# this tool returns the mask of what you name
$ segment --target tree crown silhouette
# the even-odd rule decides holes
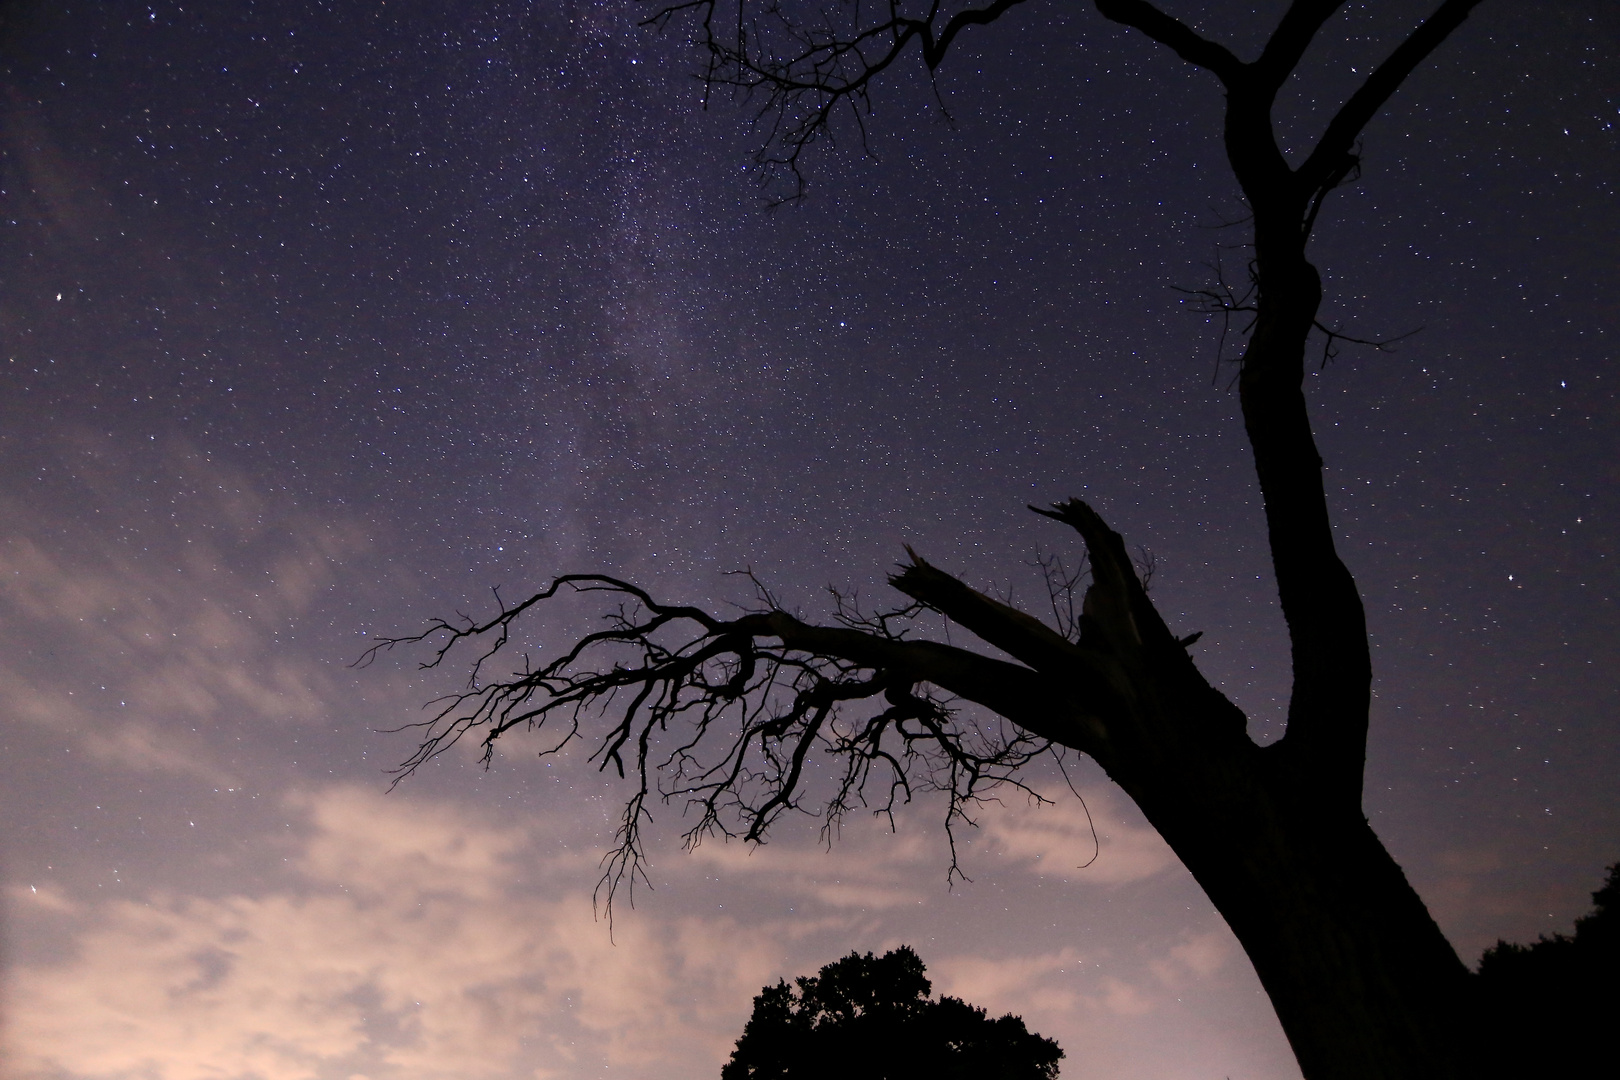
[[[754,1001],[753,1012],[722,1075],[722,1080],[814,1080],[834,1075],[863,1080],[1055,1080],[1063,1052],[1056,1042],[1028,1031],[1022,1019],[1010,1014],[990,1019],[985,1010],[953,997],[930,998],[931,985],[919,956],[906,945],[881,955],[853,953],[821,968],[818,974],[764,987]]]

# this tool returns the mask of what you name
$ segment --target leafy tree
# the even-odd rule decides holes
[[[431,720],[408,770],[473,732],[488,749],[513,727],[543,727],[569,743],[596,714],[605,718],[599,761],[634,779],[604,886],[635,881],[643,824],[657,799],[689,800],[699,811],[689,842],[717,833],[758,841],[786,810],[808,807],[805,763],[814,752],[841,764],[820,809],[830,826],[854,805],[886,807],[924,787],[945,792],[949,826],[996,784],[1023,785],[1020,769],[1056,747],[1091,755],[1135,802],[1192,872],[1247,950],[1308,1080],[1446,1080],[1480,1072],[1469,1056],[1475,982],[1361,812],[1372,662],[1358,588],[1337,552],[1303,385],[1308,353],[1321,346],[1322,278],[1306,250],[1327,197],[1361,168],[1357,141],[1405,80],[1468,15],[1478,0],[1441,0],[1344,100],[1308,153],[1292,165],[1274,136],[1273,102],[1341,0],[1292,0],[1257,56],[1248,60],[1145,0],[1095,0],[1102,18],[1149,38],[1209,75],[1225,93],[1224,150],[1250,210],[1249,282],[1207,293],[1215,311],[1248,321],[1236,386],[1260,488],[1281,609],[1290,635],[1293,683],[1284,737],[1262,748],[1247,736],[1245,715],[1202,675],[1187,649],[1196,636],[1176,632],[1155,608],[1119,534],[1080,499],[1033,510],[1076,532],[1090,563],[1078,612],[1069,602],[1080,582],[1055,575],[1055,626],[982,593],[916,554],[891,580],[904,604],[875,614],[841,603],[833,621],[819,626],[789,613],[760,585],[756,610],[722,617],[605,574],[570,574],[484,620],[442,621],[378,648],[444,635],[427,667],[465,643],[480,652],[471,685]],[[759,105],[771,136],[759,158],[797,193],[801,156],[847,108],[858,122],[872,81],[910,56],[935,69],[962,33],[1000,20],[1022,0],[996,0],[978,8],[937,0],[860,3],[842,0],[681,0],[653,13],[651,23],[693,27],[710,86],[737,89]],[[608,622],[543,666],[484,681],[481,672],[529,610],[564,591],[599,593],[612,609]],[[914,616],[940,613],[996,650],[986,653],[921,636]]]
[[[1063,1052],[1056,1042],[1028,1031],[1021,1018],[1010,1014],[991,1020],[984,1010],[956,998],[929,999],[931,986],[920,958],[906,945],[878,957],[856,953],[822,967],[817,975],[765,987],[754,1001],[754,1010],[722,1075],[722,1080],[821,1080],[834,1075],[856,1080],[1055,1080]]]
[[[1614,1029],[1620,1018],[1620,863],[1609,867],[1605,886],[1592,894],[1594,910],[1576,921],[1573,937],[1559,933],[1526,946],[1500,941],[1482,956],[1477,974],[1486,1015],[1492,1020],[1486,1044],[1500,1075],[1577,1077],[1613,1075],[1615,1070]]]

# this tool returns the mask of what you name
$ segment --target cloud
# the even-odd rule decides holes
[[[98,190],[97,178],[85,161],[73,159],[58,142],[42,109],[24,104],[23,98],[12,98],[0,134],[9,158],[20,166],[25,192],[18,192],[57,238],[79,246],[113,225],[117,218],[109,199]]]
[[[521,829],[490,824],[451,807],[340,787],[293,796],[287,806],[306,823],[284,886],[260,896],[158,896],[100,904],[82,920],[71,960],[17,969],[8,988],[12,1056],[19,1076],[160,1080],[217,1080],[222,1077],[317,1080],[333,1077],[475,1077],[696,1062],[698,1073],[716,1068],[753,992],[771,977],[778,952],[769,926],[743,927],[730,917],[621,918],[613,944],[585,894],[567,884],[548,893],[522,889],[530,840]],[[13,892],[17,916],[77,911],[84,905],[60,893]]]
[[[1153,1011],[1155,1006],[1151,998],[1134,986],[1113,976],[1107,976],[1101,981],[1102,993],[1099,1002],[1102,1007],[1117,1015],[1124,1016],[1140,1016]]]
[[[995,855],[1033,873],[1059,876],[1079,884],[1123,885],[1148,879],[1180,865],[1175,854],[1152,827],[1130,818],[1140,816],[1116,795],[1101,789],[1085,792],[1086,805],[1065,794],[1049,805],[991,804],[976,812],[979,828],[959,831],[964,868],[973,876],[987,855]],[[898,833],[871,821],[851,821],[837,841],[837,863],[835,880],[816,872],[817,861],[805,858],[807,844],[776,842],[755,848],[739,843],[703,843],[692,857],[712,869],[785,894],[812,897],[834,908],[883,910],[916,903],[940,885],[949,851],[937,822],[927,816],[939,807],[928,804],[910,814]]]
[[[223,725],[307,720],[321,713],[333,695],[325,672],[282,644],[287,633],[335,580],[339,563],[367,545],[354,524],[324,519],[259,497],[238,475],[181,445],[162,456],[174,488],[170,504],[183,507],[161,522],[143,521],[119,501],[132,467],[111,451],[82,437],[65,439],[64,456],[77,468],[88,509],[106,508],[121,527],[104,532],[55,520],[43,508],[0,503],[0,516],[10,524],[0,543],[0,710],[74,741],[99,762],[140,771],[190,774],[215,784],[237,786],[232,770],[208,747],[207,730]]]
[[[835,909],[885,910],[914,904],[940,883],[941,875],[929,874],[922,869],[945,858],[945,850],[934,830],[914,828],[894,832],[875,822],[858,821],[848,824],[835,844],[837,859],[816,858],[821,846],[785,840],[753,847],[740,842],[705,842],[692,851],[691,860],[715,874],[741,878],[752,886],[793,897],[808,897]]]
[[[287,798],[288,807],[307,816],[314,828],[295,864],[306,880],[339,886],[370,904],[387,905],[400,895],[454,897],[483,903],[495,901],[514,884],[515,860],[528,841],[523,830],[475,824],[464,815],[433,804],[390,799],[364,788],[343,786],[315,793],[297,792]]]
[[[1153,878],[1176,864],[1167,847],[1114,796],[1089,790],[1102,856],[1087,869],[1092,832],[1080,805],[986,807],[982,830],[962,835],[965,868],[984,884],[945,889],[946,848],[937,801],[909,810],[898,834],[867,818],[852,819],[829,856],[811,828],[782,830],[765,848],[709,842],[688,857],[661,846],[657,900],[621,912],[612,938],[594,915],[589,893],[621,792],[582,761],[583,750],[548,761],[544,790],[566,792],[566,806],[531,801],[521,826],[415,794],[436,784],[433,768],[392,797],[349,785],[305,789],[284,797],[276,836],[258,833],[283,759],[238,743],[337,711],[349,697],[304,641],[289,648],[286,630],[317,622],[345,563],[368,546],[362,531],[256,494],[241,478],[181,448],[169,457],[186,512],[154,524],[126,505],[114,517],[141,542],[0,509],[0,709],[117,771],[95,782],[182,792],[182,786],[149,783],[150,773],[240,787],[239,768],[262,797],[251,818],[219,819],[229,856],[182,820],[175,857],[201,860],[166,878],[200,885],[108,900],[82,877],[76,890],[41,880],[6,892],[19,958],[4,989],[10,1075],[25,1080],[427,1080],[449,1077],[713,1076],[743,1024],[753,993],[778,977],[805,974],[844,953],[910,942],[924,950],[938,989],[1000,1012],[1027,1014],[1049,1035],[1107,1027],[1107,1036],[1219,967],[1220,946],[1187,933],[1121,959],[1100,943],[1150,926],[1153,917],[1080,927],[1050,949],[1022,912],[1035,895],[1107,901],[1100,890]],[[89,499],[115,500],[129,470],[99,459],[85,469]],[[503,769],[495,783],[521,804],[540,788]],[[160,846],[163,825],[148,818],[149,843]],[[514,741],[512,757],[530,758],[535,746]]]
[[[1059,796],[1053,805],[1009,805],[989,808],[981,817],[982,832],[988,844],[1010,858],[1026,862],[1027,868],[1085,883],[1119,885],[1147,879],[1180,864],[1172,850],[1150,825],[1129,821],[1117,795],[1100,790],[1085,792],[1085,805],[1073,797]],[[1092,833],[1093,822],[1096,828],[1095,842]]]
[[[935,994],[954,996],[998,1012],[1012,1012],[1022,1015],[1036,1013],[1054,1014],[1072,1011],[1080,1000],[1080,977],[1088,966],[1095,970],[1095,962],[1090,963],[1074,948],[1065,948],[1051,953],[996,959],[970,955],[945,956],[929,967],[936,980]]]
[[[1214,978],[1238,950],[1230,931],[1223,928],[1198,932],[1188,930],[1162,954],[1147,960],[1145,968],[1128,971],[1137,981],[1113,973],[1127,970],[1113,948],[1098,946],[1094,954],[1070,946],[1039,954],[995,958],[970,954],[947,956],[930,965],[938,993],[959,997],[997,1012],[1011,1012],[1044,1023],[1104,1014],[1128,1017],[1143,1016],[1159,1008],[1164,990],[1179,992]],[[1158,985],[1148,978],[1143,986],[1141,976],[1152,974]]]
[[[83,906],[74,901],[57,885],[50,883],[36,884],[18,884],[9,886],[6,890],[7,897],[13,906],[22,908],[30,913],[45,913],[71,915],[79,914],[83,910]]]
[[[78,728],[79,743],[97,763],[142,771],[157,771],[191,775],[213,785],[233,788],[241,783],[231,772],[215,762],[207,749],[187,742],[183,735],[163,730],[145,720],[128,720],[104,734],[86,725]]]
[[[1210,978],[1219,971],[1234,954],[1236,943],[1230,931],[1212,931],[1198,933],[1186,933],[1183,941],[1171,947],[1165,957],[1150,962],[1149,968],[1164,984],[1173,989],[1183,986],[1193,980]]]
[[[160,892],[112,901],[46,884],[8,892],[18,940],[50,941],[51,948],[26,950],[5,991],[13,1077],[24,1080],[416,1080],[622,1075],[713,1076],[742,1027],[753,994],[780,976],[807,974],[852,948],[882,950],[905,941],[923,949],[936,990],[1000,1013],[1014,1012],[1070,1050],[1076,1076],[1104,1075],[1132,1045],[1152,1059],[1152,1025],[1229,975],[1236,944],[1208,924],[1149,941],[1055,925],[1048,933],[1068,936],[1044,951],[1019,952],[1027,937],[1003,936],[1001,903],[962,909],[975,887],[944,893],[937,834],[858,827],[831,857],[808,837],[749,852],[740,845],[708,845],[661,872],[658,899],[619,914],[612,937],[591,909],[596,853],[562,845],[578,808],[571,802],[506,821],[450,802],[338,784],[285,797],[284,835],[237,838],[266,868],[256,892]],[[900,891],[909,879],[922,904],[862,909],[826,886]],[[1082,904],[1106,899],[1070,882]]]

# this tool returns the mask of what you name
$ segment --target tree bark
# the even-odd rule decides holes
[[[1304,1076],[1312,1080],[1411,1080],[1462,1077],[1468,1040],[1462,1026],[1470,976],[1412,888],[1364,819],[1323,821],[1264,790],[1239,805],[1212,807],[1197,799],[1195,787],[1167,790],[1157,783],[1137,801],[1199,881],[1242,944],[1272,1002]]]
[[[1086,599],[1081,649],[1105,657],[1120,705],[1103,717],[1104,739],[1074,738],[1130,796],[1193,874],[1238,937],[1269,994],[1305,1077],[1309,1080],[1445,1080],[1466,1075],[1469,973],[1360,811],[1359,781],[1351,788],[1338,761],[1325,773],[1288,738],[1262,748],[1246,737],[1243,714],[1205,680],[1156,612],[1129,564],[1122,539],[1081,503],[1070,502],[1055,513],[1080,530],[1091,556],[1094,580]],[[1335,714],[1365,733],[1365,697]]]

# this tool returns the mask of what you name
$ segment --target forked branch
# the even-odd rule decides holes
[[[1184,60],[1211,71],[1229,88],[1242,78],[1245,67],[1239,59],[1223,46],[1205,38],[1145,0],[1096,0],[1096,8],[1105,18],[1140,31],[1152,39],[1172,49]]]
[[[1445,0],[1434,13],[1414,30],[1369,76],[1344,104],[1329,124],[1318,144],[1298,172],[1300,182],[1308,192],[1325,191],[1340,182],[1354,166],[1353,145],[1365,127],[1407,78],[1467,17],[1480,0]]]
[[[464,690],[435,702],[432,715],[413,725],[419,745],[397,771],[399,780],[468,738],[476,739],[487,766],[501,737],[519,727],[545,733],[542,756],[559,753],[600,721],[590,759],[634,783],[600,882],[609,904],[620,884],[635,884],[643,856],[643,833],[656,803],[676,802],[692,815],[684,835],[689,846],[715,835],[762,843],[770,827],[790,810],[818,815],[829,840],[851,808],[888,814],[919,790],[944,792],[954,860],[954,829],[995,789],[1006,784],[1035,796],[1020,772],[1034,759],[1059,747],[1085,752],[1111,771],[1122,765],[1112,741],[1117,725],[1134,723],[1149,654],[1174,654],[1177,671],[1204,684],[1149,602],[1119,538],[1087,505],[1075,499],[1042,512],[1080,531],[1093,579],[1078,617],[1070,608],[1071,637],[965,584],[915,555],[890,580],[911,602],[872,614],[835,592],[835,625],[812,625],[785,611],[751,575],[761,607],[728,620],[691,605],[662,603],[631,582],[605,575],[564,575],[540,592],[485,619],[436,620],[418,634],[377,640],[359,664],[397,647],[432,642],[422,668],[438,668],[456,650],[469,651],[471,676]],[[564,592],[602,594],[610,606],[603,623],[542,666],[525,657],[510,676],[483,676],[536,606]],[[1012,658],[1002,659],[913,635],[924,611],[937,611]]]
[[[1074,711],[1035,670],[934,642],[907,639],[908,622],[923,610],[920,604],[867,616],[845,604],[839,627],[809,625],[774,606],[724,620],[693,606],[664,604],[630,582],[604,575],[565,575],[519,605],[501,607],[488,620],[437,620],[421,633],[379,640],[359,661],[367,664],[385,649],[437,640],[422,667],[437,668],[459,646],[472,648],[472,677],[465,690],[439,701],[432,716],[414,725],[420,744],[398,771],[400,779],[470,736],[478,740],[487,765],[500,738],[517,727],[548,733],[542,756],[557,753],[583,735],[586,722],[600,715],[607,723],[590,759],[634,782],[601,883],[609,903],[620,884],[635,885],[643,855],[643,831],[654,803],[676,801],[696,815],[684,834],[688,846],[716,834],[761,843],[771,825],[790,809],[819,814],[829,837],[849,810],[861,806],[886,815],[920,788],[947,794],[946,826],[953,830],[992,789],[1006,784],[1030,792],[1019,771],[1053,747],[1052,735]],[[482,674],[511,641],[516,625],[534,606],[565,591],[605,594],[613,604],[602,629],[586,635],[550,663],[523,665],[509,676],[482,681]],[[812,763],[837,762],[830,787],[808,783]],[[987,706],[993,714],[962,710],[962,699]]]
[[[806,183],[800,166],[803,153],[819,139],[831,136],[834,115],[846,108],[864,143],[871,84],[915,43],[928,73],[937,69],[963,29],[992,23],[1025,0],[995,0],[981,7],[956,7],[939,0],[910,5],[902,0],[865,4],[836,0],[795,10],[796,5],[745,0],[686,0],[662,4],[644,23],[661,29],[678,19],[690,19],[695,25],[694,41],[707,58],[702,76],[707,93],[720,86],[757,102],[756,120],[766,132],[756,159],[768,184],[776,172],[784,171],[792,178],[787,200],[801,197]]]

